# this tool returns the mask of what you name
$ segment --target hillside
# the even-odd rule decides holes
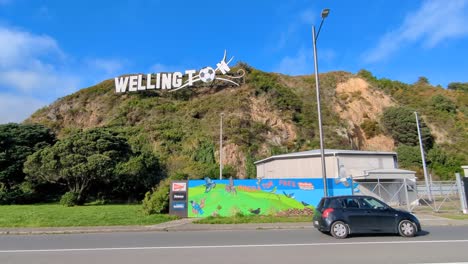
[[[126,135],[134,148],[147,148],[157,154],[166,166],[168,173],[183,172],[194,178],[200,178],[208,174],[216,176],[219,162],[219,136],[220,114],[224,113],[223,145],[225,173],[242,178],[256,177],[253,161],[275,154],[319,148],[319,143],[315,89],[315,80],[313,76],[290,76],[262,72],[242,64],[247,73],[241,87],[230,87],[216,81],[209,85],[204,84],[174,92],[160,91],[147,91],[139,93],[115,94],[114,80],[108,80],[60,99],[49,106],[38,110],[25,123],[41,123],[51,128],[62,138],[77,130],[98,127],[109,127]],[[407,107],[418,112],[429,128],[437,146],[447,157],[454,157],[458,163],[468,163],[468,92],[448,90],[422,82],[411,85],[385,79],[377,79],[365,70],[355,74],[344,72],[331,72],[320,75],[325,148],[396,151],[399,143],[389,134],[382,121],[382,115],[388,107]],[[454,111],[445,111],[434,97],[454,106]],[[419,171],[418,166],[407,166]]]

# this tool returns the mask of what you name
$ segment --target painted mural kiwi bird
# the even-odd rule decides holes
[[[212,189],[216,187],[216,183],[212,181],[209,177],[205,177],[204,179],[205,181],[205,185],[204,183],[205,189],[205,193],[207,193],[211,191]]]
[[[190,201],[192,208],[192,212],[197,215],[203,215],[204,212],[203,209],[205,205],[205,199],[201,199],[200,202],[201,203],[198,203],[192,200]]]
[[[283,193],[286,197],[294,199],[294,193],[289,193],[289,194],[284,191],[283,192]]]
[[[255,209],[249,209],[249,212],[256,215],[260,214],[261,208],[256,208],[258,209],[253,210]]]

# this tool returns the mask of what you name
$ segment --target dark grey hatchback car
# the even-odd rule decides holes
[[[314,227],[320,231],[325,233],[329,233],[336,238],[346,238],[349,234],[364,233],[394,233],[406,237],[411,237],[415,236],[417,232],[421,231],[421,226],[418,219],[412,214],[408,212],[392,208],[374,197],[368,196],[352,195],[354,196],[342,196],[326,197],[322,198],[316,209],[313,220]]]

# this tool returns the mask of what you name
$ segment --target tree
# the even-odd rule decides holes
[[[455,113],[456,111],[456,106],[451,100],[447,98],[442,95],[436,95],[431,98],[431,100],[432,106],[437,110],[439,111],[451,113]]]
[[[416,167],[421,167],[422,165],[422,161],[419,147],[415,146],[400,145],[397,149],[398,159],[400,166],[404,168],[410,169]]]
[[[450,90],[456,90],[466,92],[468,92],[468,82],[463,83],[459,82],[451,82],[453,83],[449,83],[447,88]]]
[[[128,161],[117,164],[115,172],[119,180],[114,181],[110,186],[111,194],[116,197],[126,197],[131,200],[140,200],[150,188],[156,184],[165,177],[165,172],[157,157],[151,153],[146,152],[138,153],[130,157]]]
[[[428,166],[434,174],[443,180],[450,180],[454,179],[455,172],[461,172],[462,159],[454,155],[448,155],[443,149],[436,145],[434,148],[429,151],[427,156]]]
[[[54,143],[56,139],[51,130],[41,125],[34,124],[22,125],[24,124],[9,123],[11,124],[0,125],[0,194],[0,203],[15,203],[22,199],[24,189],[21,185],[25,182],[25,173],[23,173],[23,164],[28,156],[36,151]]]
[[[99,184],[108,184],[116,179],[116,175],[115,170],[119,163],[126,162],[130,159],[132,152],[125,138],[121,137],[110,131],[105,129],[93,129],[87,131],[76,133],[58,142],[54,145],[40,150],[29,156],[24,166],[24,171],[33,178],[37,178],[47,182],[60,183],[64,184],[68,187],[69,191],[77,194],[77,198],[79,202],[84,201],[86,192],[92,185]]]
[[[397,144],[402,144],[410,146],[418,146],[419,142],[417,127],[416,121],[414,113],[411,109],[403,107],[390,107],[385,109],[382,118],[382,122],[385,129],[388,134],[390,134]],[[431,134],[429,129],[426,125],[424,121],[420,118],[420,125],[423,144],[424,148],[428,150],[432,148],[434,140]]]
[[[370,71],[363,69],[362,69],[356,74],[360,77],[363,78],[368,81],[373,83],[377,83],[378,80],[377,79]]]
[[[426,86],[430,85],[428,78],[423,76],[420,76],[415,84],[417,86]]]

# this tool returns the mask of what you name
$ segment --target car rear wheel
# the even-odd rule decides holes
[[[333,223],[331,227],[330,232],[334,238],[343,239],[347,237],[349,233],[349,229],[347,225],[343,222],[341,221],[337,221]]]
[[[414,237],[417,231],[416,225],[411,221],[407,220],[403,220],[399,223],[398,228],[399,234],[404,237]]]

